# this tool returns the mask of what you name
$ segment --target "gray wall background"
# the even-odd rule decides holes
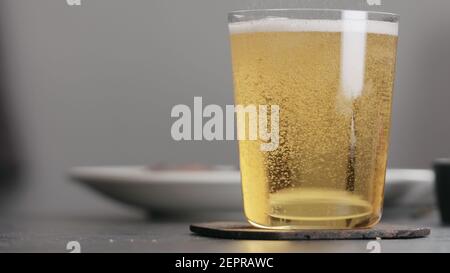
[[[392,11],[401,14],[400,39],[390,162],[390,167],[415,168],[428,168],[433,158],[448,156],[450,151],[450,15],[450,0],[383,0],[383,7],[369,7],[364,0],[335,1],[163,0],[82,0],[81,7],[69,7],[64,0],[2,0],[0,4],[2,53],[4,57],[5,77],[21,143],[31,179],[21,197],[24,211],[31,212],[110,210],[114,205],[67,181],[64,174],[71,166],[86,165],[138,165],[165,162],[183,163],[192,161],[221,164],[237,164],[237,150],[234,142],[213,143],[203,142],[176,143],[170,139],[170,111],[173,105],[182,103],[192,105],[194,96],[203,96],[205,103],[232,104],[232,85],[227,28],[227,11],[238,9],[295,7],[322,7]]]

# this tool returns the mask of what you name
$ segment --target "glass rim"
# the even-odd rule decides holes
[[[256,14],[264,12],[296,12],[294,11],[303,12],[332,12],[336,13],[351,12],[364,12],[370,15],[389,16],[397,20],[399,19],[400,15],[395,13],[379,11],[358,10],[346,9],[332,9],[322,8],[324,9],[318,8],[281,8],[277,9],[275,8],[273,9],[248,9],[236,10],[228,12],[228,16],[241,15],[247,15]],[[353,20],[368,20],[366,19],[350,19]]]

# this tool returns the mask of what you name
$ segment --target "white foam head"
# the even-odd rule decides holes
[[[230,23],[229,26],[231,34],[265,32],[360,32],[398,36],[398,23],[369,20],[316,20],[294,19],[276,17],[250,21]]]

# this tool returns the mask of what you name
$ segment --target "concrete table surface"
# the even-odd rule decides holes
[[[371,252],[367,249],[368,241],[258,241],[242,240],[231,240],[204,238],[191,234],[189,230],[189,224],[194,221],[150,220],[143,217],[127,215],[105,215],[99,216],[77,215],[62,215],[34,216],[22,217],[16,215],[8,217],[2,217],[0,221],[0,252],[69,252],[66,248],[68,243],[72,241],[79,242],[82,252],[214,252],[312,252]],[[450,229],[439,226],[436,213],[432,213],[428,218],[417,221],[404,220],[401,224],[412,224],[418,226],[432,226],[432,234],[429,238],[406,240],[384,240],[380,242],[382,252],[450,252]],[[241,216],[237,215],[232,219],[241,220]]]

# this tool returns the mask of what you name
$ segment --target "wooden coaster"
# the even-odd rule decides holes
[[[398,226],[385,225],[381,224],[371,229],[334,230],[267,230],[254,227],[247,223],[239,222],[211,222],[213,223],[192,224],[190,227],[191,232],[201,236],[226,239],[251,240],[364,240],[387,239],[410,239],[428,237],[431,233],[430,228],[417,228]]]

